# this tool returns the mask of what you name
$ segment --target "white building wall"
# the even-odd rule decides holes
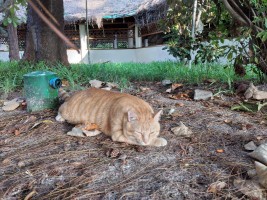
[[[7,51],[1,51],[0,49],[0,61],[9,61],[9,52]],[[20,57],[21,58],[22,58],[24,51],[20,51],[19,53]]]
[[[163,50],[161,49],[165,46],[161,45],[160,45],[158,46],[135,49],[119,49],[97,50],[90,50],[90,59],[91,63],[111,62],[116,63],[133,62],[137,62],[146,63],[156,61],[161,61],[176,60],[174,57],[168,54],[167,50]],[[88,53],[82,57],[81,52],[80,54],[75,50],[67,50],[68,59],[70,63],[88,63],[88,56],[87,58]],[[6,51],[0,51],[0,60],[3,61],[9,61],[9,53]],[[21,57],[23,55],[23,51],[21,51],[20,53]]]
[[[144,48],[132,49],[106,49],[90,50],[89,54],[91,63],[111,62],[116,63],[131,62],[146,63],[158,61],[177,61],[177,59],[170,55],[167,50],[163,50],[164,45],[153,46]],[[67,50],[68,59],[70,63],[89,63],[88,54],[88,50],[83,49],[83,55],[75,50]],[[9,61],[8,52],[6,51],[0,50],[0,61]],[[224,44],[220,45],[231,45],[238,46],[238,42],[234,41],[225,40]],[[228,62],[227,58],[223,57],[219,59],[219,63],[224,64]],[[21,58],[23,54],[23,51],[20,52]]]

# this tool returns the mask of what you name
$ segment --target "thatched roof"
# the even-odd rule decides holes
[[[124,18],[122,17],[136,16],[137,14],[146,10],[148,11],[157,7],[163,4],[166,4],[166,0],[87,0],[87,11],[88,15],[87,15],[90,20],[96,21],[99,26],[103,18],[105,19]],[[66,22],[72,22],[83,19],[86,19],[86,0],[64,0],[64,17]]]
[[[90,21],[96,21],[99,26],[103,18],[110,19],[127,17],[132,16],[136,16],[140,13],[143,13],[145,11],[149,12],[150,9],[157,10],[157,6],[166,5],[166,0],[87,0],[87,16]],[[64,16],[65,22],[69,23],[73,23],[79,20],[86,20],[86,0],[64,0]],[[26,8],[22,6],[21,10],[17,11],[20,19],[23,19],[22,23],[25,22],[26,16]],[[2,21],[3,15],[4,14],[0,14],[0,21]]]

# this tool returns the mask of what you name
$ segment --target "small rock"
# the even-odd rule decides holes
[[[21,168],[26,166],[25,162],[21,161],[18,162],[18,167],[20,167]]]
[[[251,199],[257,199],[262,200],[266,198],[263,192],[263,190],[258,183],[257,183],[253,181],[239,179],[235,179],[234,181],[234,185],[238,190]]]
[[[194,100],[207,100],[212,98],[213,97],[213,93],[209,91],[196,89],[194,93]]]
[[[89,82],[91,86],[91,87],[100,88],[102,87],[103,83],[102,81],[96,80],[95,79],[90,81]]]
[[[113,88],[110,87],[103,87],[105,88],[101,88],[101,89],[109,91]]]
[[[253,178],[257,175],[257,173],[255,169],[252,169],[247,171],[247,175],[252,179]]]
[[[167,86],[172,84],[172,81],[168,80],[162,80],[162,82],[161,82],[163,86]]]
[[[171,129],[171,130],[175,135],[180,136],[190,137],[192,135],[192,131],[187,127],[182,123],[184,122],[180,122],[179,125],[179,126],[172,128]]]
[[[67,135],[72,136],[81,137],[85,137],[82,130],[76,127],[73,127],[73,129],[71,131],[67,132]]]
[[[118,85],[115,83],[113,83],[107,82],[105,85],[110,88],[118,88]]]
[[[254,151],[257,147],[253,141],[250,141],[250,142],[244,145],[244,148],[249,151]]]
[[[258,179],[260,184],[265,188],[267,189],[267,166],[259,162],[255,161],[255,166],[257,174],[259,179]]]
[[[258,147],[252,152],[248,154],[251,157],[258,160],[259,161],[266,165],[267,165],[267,143],[266,143],[264,144],[263,144]]]
[[[171,108],[168,113],[168,115],[172,115],[176,110],[173,108]]]
[[[120,160],[124,160],[122,161],[126,160],[127,156],[126,154],[121,154],[118,159]]]

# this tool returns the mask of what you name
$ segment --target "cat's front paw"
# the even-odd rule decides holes
[[[55,119],[56,119],[56,121],[60,122],[64,122],[65,120],[59,113],[58,114]]]
[[[166,146],[167,144],[167,140],[163,138],[156,138],[151,145],[154,146],[158,147],[162,146]]]

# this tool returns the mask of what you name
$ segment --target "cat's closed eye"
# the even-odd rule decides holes
[[[135,133],[142,135],[143,135],[143,133],[138,131],[135,131]]]

